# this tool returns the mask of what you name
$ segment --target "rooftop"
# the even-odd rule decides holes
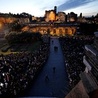
[[[98,55],[98,51],[93,47],[90,45],[85,45],[85,49],[88,51],[90,51],[93,55],[97,56]]]

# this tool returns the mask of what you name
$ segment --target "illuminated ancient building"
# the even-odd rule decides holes
[[[32,21],[38,20],[37,19],[37,17],[33,16],[32,17]]]
[[[56,22],[54,21],[58,22],[56,21],[61,22],[65,22],[65,17],[66,19],[65,15],[66,16],[64,12],[58,12],[57,14],[57,7],[55,5],[54,10],[45,11],[45,21],[48,22]]]
[[[24,17],[20,18],[10,17],[0,17],[0,23],[5,24],[9,24],[13,23],[17,21],[19,24],[23,24],[28,23],[30,22],[29,18],[22,18]]]
[[[50,10],[46,10],[45,13],[44,17],[46,18],[44,19],[46,23],[47,22],[57,22],[61,23],[68,22],[77,22],[77,14],[76,14],[73,12],[72,12],[67,15],[63,12],[57,12],[57,8],[55,5],[54,9]],[[37,20],[36,17],[35,18],[33,15],[32,20]]]
[[[30,22],[29,18],[18,18],[18,23],[21,24],[29,23]]]
[[[4,23],[0,22],[0,30],[2,28],[3,24]]]
[[[56,15],[54,11],[52,9],[49,14],[49,21],[55,21],[56,19]]]
[[[0,28],[2,28],[2,24],[1,23],[8,23],[8,24],[12,23],[16,23],[17,21],[17,23],[22,25],[25,24],[25,26],[20,30],[25,31],[36,32],[40,32],[42,34],[49,34],[55,36],[64,36],[69,35],[73,36],[76,32],[77,30],[77,26],[75,25],[64,24],[67,22],[65,22],[67,19],[66,14],[63,12],[57,12],[57,7],[55,6],[53,10],[45,11],[45,16],[43,17],[38,17],[32,16],[31,19],[31,21],[29,17],[23,18],[25,17],[20,17],[18,18],[14,17],[10,17],[6,18],[6,17],[4,18],[0,17],[0,24]],[[72,12],[69,16],[70,21],[71,21],[75,20],[76,22],[76,14],[72,15],[74,14]]]
[[[58,21],[61,22],[65,22],[66,20],[66,14],[63,12],[58,12]]]
[[[57,9],[55,5],[54,10],[45,11],[45,21],[47,22],[51,22],[56,21],[56,9]]]
[[[29,30],[31,32],[40,32],[42,34],[49,34],[53,36],[64,36],[68,35],[72,36],[76,33],[77,29],[77,26],[75,25],[59,24],[60,25],[56,24],[51,24],[47,23],[41,24],[42,23],[38,24],[28,24],[28,26],[23,28],[22,30],[26,31],[27,28],[27,32]]]
[[[77,14],[76,14],[73,12],[69,13],[68,12],[67,18],[67,22],[76,22],[77,20]]]
[[[12,17],[0,17],[0,23],[4,24],[8,24],[12,23],[17,20],[16,18]]]

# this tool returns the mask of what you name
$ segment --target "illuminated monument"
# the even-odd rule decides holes
[[[17,17],[10,16],[8,17],[3,17],[1,14],[0,19],[0,30],[2,27],[2,23],[6,22],[5,23],[5,24],[8,23],[8,24],[15,23],[17,22],[18,24],[23,25],[24,25],[22,29],[21,27],[21,31],[29,31],[33,33],[36,32],[40,32],[42,34],[50,34],[52,36],[64,36],[68,35],[73,36],[75,34],[76,34],[78,26],[79,25],[70,24],[69,22],[67,25],[67,17],[66,13],[62,12],[57,12],[57,8],[55,5],[54,9],[50,10],[46,11],[48,10],[45,11],[44,17],[37,17],[33,16],[29,17],[19,17],[21,16]],[[75,21],[73,20],[75,15],[74,14],[73,12],[71,15],[69,13],[68,19],[72,20],[73,23]]]
[[[63,23],[64,21],[64,23],[69,22],[76,22],[77,20],[77,14],[73,13],[75,12],[68,13],[68,15],[67,15],[63,12],[57,12],[57,7],[55,6],[53,10],[52,10],[47,11],[46,9],[45,14],[45,21],[48,22],[57,22],[61,23],[59,22]]]
[[[72,36],[76,33],[77,29],[77,25],[71,24],[67,24],[65,20],[68,20],[66,18],[66,14],[63,12],[58,12],[57,14],[57,8],[55,5],[54,9],[50,10],[46,11],[48,10],[45,11],[44,19],[43,23],[42,21],[38,22],[32,22],[26,26],[28,26],[27,29],[28,27],[27,31],[30,30],[32,32],[40,32],[42,34],[49,34],[53,36],[64,36],[68,35]]]
[[[45,21],[47,22],[51,22],[56,21],[56,15],[57,7],[55,5],[54,10],[45,11]]]

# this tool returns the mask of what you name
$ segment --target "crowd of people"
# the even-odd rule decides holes
[[[20,93],[24,91],[28,87],[30,82],[33,81],[36,76],[36,75],[41,69],[46,61],[48,57],[49,51],[49,44],[42,43],[40,46],[40,49],[34,52],[35,53],[23,52],[14,54],[4,55],[0,55],[0,95],[1,97],[10,96],[19,96]]]
[[[71,89],[80,81],[80,77],[79,74],[82,73],[80,72],[85,70],[85,65],[83,63],[83,55],[85,54],[84,47],[86,44],[91,44],[93,43],[93,39],[95,38],[87,36],[81,36],[83,37],[79,36],[80,37],[76,36],[78,37],[68,37],[60,38],[60,41],[62,48],[65,60],[65,66],[68,74],[69,82]]]

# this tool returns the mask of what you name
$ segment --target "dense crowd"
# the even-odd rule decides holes
[[[4,55],[0,55],[0,95],[1,97],[6,96],[19,96],[20,92],[24,91],[28,86],[31,81],[36,77],[36,75],[40,70],[46,61],[48,57],[49,51],[49,45],[44,43],[42,45],[41,43],[40,49],[34,52],[35,53],[23,52],[14,54]]]
[[[65,66],[67,70],[69,81],[69,82],[71,89],[79,82],[80,78],[80,75],[79,77],[80,72],[85,70],[85,65],[83,63],[83,56],[85,52],[84,49],[84,45],[88,44],[92,44],[93,43],[93,39],[95,38],[88,36],[84,36],[80,37],[82,36],[78,37],[79,36],[75,37],[68,37],[60,38],[60,40],[62,47],[63,52],[65,60]]]

